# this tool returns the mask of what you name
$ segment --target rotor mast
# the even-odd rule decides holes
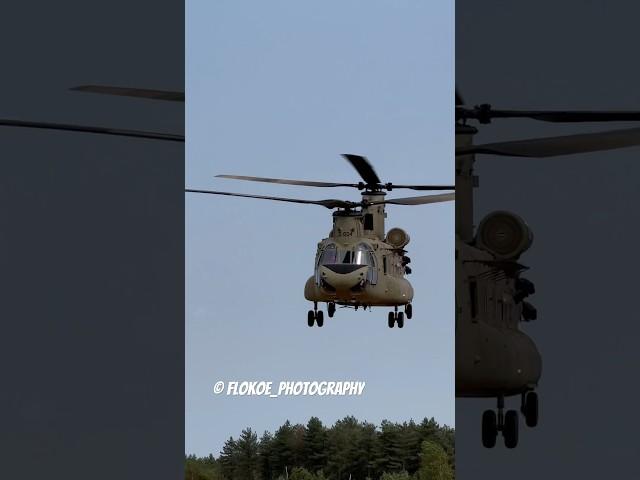
[[[474,175],[473,170],[475,159],[475,154],[464,155],[456,156],[456,165],[455,188],[456,195],[455,210],[456,216],[455,221],[456,229],[456,233],[462,241],[468,242],[472,240],[474,235],[473,212],[473,188],[477,186],[477,176]],[[456,149],[469,146],[473,143],[473,137],[477,132],[476,128],[458,123],[456,123],[455,130],[455,145]]]
[[[381,240],[383,240],[386,234],[385,225],[386,211],[385,213],[385,204],[379,204],[371,205],[370,202],[376,202],[383,201],[386,194],[382,191],[376,190],[371,191],[366,191],[362,193],[362,197],[365,204],[362,209],[364,232],[365,236],[371,236],[376,237]]]

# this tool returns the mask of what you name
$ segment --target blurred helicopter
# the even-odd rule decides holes
[[[185,139],[184,135],[165,133],[123,129],[75,124],[67,124],[50,122],[28,121],[13,119],[0,119],[0,126],[77,132],[84,133],[120,136],[147,139],[167,141],[184,143]],[[73,91],[140,98],[145,99],[178,102],[185,102],[184,92],[111,86],[99,85],[82,85],[69,89]]]
[[[333,210],[333,227],[328,237],[320,241],[316,251],[314,273],[306,282],[304,290],[305,298],[313,303],[313,309],[308,311],[307,322],[309,327],[322,327],[324,322],[323,310],[318,310],[318,303],[326,302],[328,316],[333,318],[337,305],[357,309],[385,306],[395,308],[388,315],[388,328],[403,328],[405,318],[412,319],[413,288],[404,275],[411,273],[410,260],[404,247],[409,243],[409,235],[403,229],[395,228],[385,231],[385,204],[402,205],[420,205],[454,200],[454,193],[449,193],[401,198],[385,199],[386,192],[394,189],[431,190],[453,190],[454,186],[428,185],[399,185],[382,182],[366,158],[358,155],[344,154],[344,158],[354,167],[362,179],[360,183],[339,183],[280,179],[231,175],[217,175],[222,178],[259,182],[317,187],[352,187],[362,191],[362,200],[358,202],[329,199],[318,201],[204,190],[186,189],[187,192],[245,197],[296,203],[320,205]],[[404,312],[397,312],[400,306],[404,306]]]
[[[535,284],[520,275],[529,268],[519,262],[519,258],[532,244],[534,234],[522,218],[508,211],[497,211],[487,214],[475,228],[473,216],[473,188],[480,186],[473,169],[477,154],[538,158],[614,149],[640,145],[640,128],[474,145],[473,138],[478,131],[469,121],[487,124],[495,119],[512,118],[527,118],[550,122],[639,121],[640,111],[558,111],[496,110],[486,103],[469,108],[456,90],[455,106],[456,164],[456,397],[497,397],[497,411],[487,410],[482,414],[482,443],[487,449],[495,446],[498,432],[502,433],[506,448],[515,448],[518,442],[518,411],[512,410],[504,411],[505,397],[521,395],[520,410],[528,427],[535,427],[538,422],[538,396],[535,390],[541,377],[542,359],[534,341],[520,329],[520,323],[537,319],[537,309],[524,299],[535,293]]]

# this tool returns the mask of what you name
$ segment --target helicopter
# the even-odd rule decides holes
[[[388,313],[388,327],[404,328],[405,317],[411,320],[413,313],[412,301],[415,294],[411,285],[405,277],[411,273],[410,260],[405,249],[410,240],[408,233],[399,227],[385,231],[385,205],[417,205],[451,201],[455,198],[454,192],[401,198],[385,199],[386,193],[394,189],[431,190],[453,190],[454,186],[440,185],[399,185],[382,182],[367,159],[361,155],[344,154],[343,158],[348,161],[361,177],[362,181],[355,183],[342,183],[293,180],[235,175],[218,175],[219,178],[314,187],[352,187],[361,191],[362,200],[358,202],[332,199],[318,200],[307,200],[186,188],[186,192],[244,197],[323,206],[333,211],[333,225],[329,235],[318,243],[315,257],[314,274],[305,282],[304,297],[314,305],[307,313],[307,325],[322,327],[324,323],[324,312],[318,309],[319,303],[326,303],[328,317],[334,317],[337,306],[365,310],[374,307],[392,307],[393,311]],[[397,311],[401,306],[405,311]]]
[[[539,401],[536,389],[542,374],[542,358],[533,339],[520,329],[522,323],[537,320],[537,309],[526,299],[535,293],[535,284],[521,275],[530,268],[520,263],[520,258],[533,244],[533,232],[521,216],[505,210],[490,212],[475,227],[473,215],[473,192],[480,182],[473,169],[477,155],[497,155],[513,157],[539,158],[615,149],[640,145],[640,128],[636,128],[474,145],[473,138],[479,131],[470,121],[485,125],[496,119],[525,118],[557,123],[571,122],[639,121],[640,111],[579,111],[499,110],[486,103],[468,107],[456,89],[455,104],[456,174],[456,397],[497,398],[497,411],[487,410],[482,413],[482,445],[492,449],[496,444],[498,432],[502,434],[506,448],[515,448],[518,443],[519,416],[516,410],[505,411],[505,397],[521,396],[520,410],[528,427],[536,427],[539,419]]]

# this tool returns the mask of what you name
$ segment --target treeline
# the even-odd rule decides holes
[[[288,421],[273,434],[266,432],[259,438],[250,428],[244,429],[237,439],[231,437],[226,441],[218,458],[213,456],[198,458],[192,455],[185,457],[185,480],[368,480],[387,480],[404,479],[427,480],[454,480],[454,429],[440,425],[432,418],[416,424],[413,420],[402,424],[383,421],[379,427],[367,422],[360,422],[352,416],[347,416],[327,429],[317,417],[312,417],[306,425],[293,425]]]

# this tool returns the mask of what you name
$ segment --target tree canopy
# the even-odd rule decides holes
[[[347,416],[328,428],[316,417],[311,417],[306,425],[291,424],[288,420],[273,433],[265,432],[259,437],[251,428],[244,429],[236,439],[229,437],[217,458],[212,455],[201,458],[191,455],[185,457],[185,480],[394,480],[454,480],[454,429],[445,425],[441,426],[433,419],[423,419],[419,424],[413,421],[398,423],[383,421],[379,426]]]

